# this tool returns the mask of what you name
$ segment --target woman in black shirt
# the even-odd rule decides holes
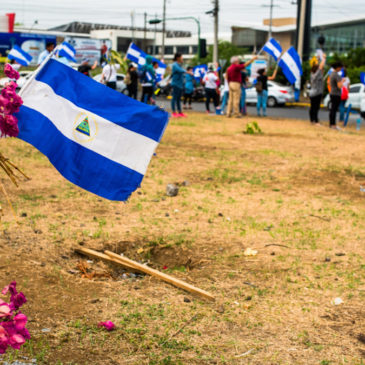
[[[277,67],[275,70],[272,76],[268,77],[266,73],[266,69],[265,68],[258,70],[259,77],[258,75],[256,84],[257,98],[257,115],[261,117],[261,106],[263,111],[263,116],[266,116],[266,110],[268,95],[268,88],[267,81],[270,80],[274,80],[276,77],[277,71]]]

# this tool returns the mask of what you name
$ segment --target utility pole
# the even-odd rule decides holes
[[[214,21],[214,37],[213,56],[213,63],[218,63],[219,58],[218,51],[218,34],[219,28],[218,30],[219,24],[219,16],[218,18],[219,12],[219,0],[214,0],[214,7],[213,11]]]
[[[299,18],[298,40],[298,53],[301,59],[303,59],[303,55],[304,35],[305,24],[306,6],[306,0],[301,0],[299,4],[298,5],[300,13]]]
[[[298,52],[304,62],[309,59],[311,42],[311,20],[312,0],[297,0],[297,24],[296,45]]]
[[[161,59],[163,59],[165,54],[165,35],[166,25],[165,27],[166,19],[166,0],[163,0],[163,11],[162,28],[162,38],[161,55]]]
[[[147,46],[146,48],[147,29],[147,14],[148,13],[144,12],[144,45],[143,45],[146,51]]]
[[[271,0],[270,5],[270,13],[269,30],[269,37],[267,38],[271,39],[272,37],[272,28],[273,12],[273,6],[274,8],[273,0]]]
[[[134,18],[135,14],[133,9],[130,14],[131,15],[131,19],[132,35],[132,41],[134,44],[135,37],[135,33]]]

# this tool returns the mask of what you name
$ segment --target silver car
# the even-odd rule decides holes
[[[127,94],[128,94],[128,92],[127,85],[124,83],[125,75],[120,73],[117,73],[117,79],[116,90],[122,93]],[[101,73],[94,76],[93,79],[98,82],[101,82],[101,78],[102,74]]]
[[[273,81],[267,81],[268,87],[268,94],[267,107],[274,107],[278,105],[284,105],[285,103],[294,102],[294,92],[292,87],[285,86]],[[257,93],[254,85],[246,90],[246,104],[257,104]]]

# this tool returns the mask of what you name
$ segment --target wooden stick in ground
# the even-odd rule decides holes
[[[75,251],[79,253],[87,256],[93,258],[100,259],[107,262],[116,264],[124,266],[130,270],[132,269],[134,271],[140,271],[127,264],[123,264],[120,262],[112,258],[107,255],[91,249],[80,247],[81,248],[76,248]]]
[[[189,292],[200,296],[206,299],[214,301],[215,299],[211,294],[205,291],[178,279],[142,264],[127,258],[125,256],[121,256],[110,251],[106,250],[105,254],[114,259],[125,265],[126,264],[145,273],[158,278],[175,286],[185,290]]]

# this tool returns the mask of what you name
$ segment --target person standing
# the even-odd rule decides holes
[[[172,92],[172,102],[171,100],[172,116],[175,117],[187,117],[183,112],[182,114],[181,105],[181,99],[183,91],[184,83],[184,79],[185,69],[181,66],[183,62],[183,57],[180,53],[176,53],[174,57],[174,62],[172,66],[172,76],[171,80]]]
[[[341,100],[339,108],[340,112],[340,121],[344,123],[346,107],[346,103],[348,99],[349,95],[350,80],[347,76],[347,72],[345,68],[343,68],[343,85],[341,91]]]
[[[129,66],[125,79],[125,82],[127,86],[129,98],[130,97],[137,99],[138,87],[138,75],[136,67],[132,62]]]
[[[311,123],[319,125],[318,114],[320,108],[320,104],[322,99],[323,89],[324,85],[323,80],[323,71],[326,61],[326,56],[324,53],[322,56],[321,62],[318,66],[318,63],[313,64],[311,69],[310,82],[311,87],[309,92],[310,100],[310,105],[309,114]]]
[[[257,116],[261,116],[260,112],[262,107],[263,115],[265,117],[267,116],[266,111],[268,95],[268,86],[267,81],[270,80],[274,80],[276,77],[277,72],[278,68],[276,68],[272,76],[268,77],[266,68],[265,68],[258,70],[259,77],[258,75],[256,82],[257,100]]]
[[[227,78],[227,74],[225,73],[223,76],[224,80],[224,84],[222,100],[221,107],[221,113],[223,114],[225,113],[225,109],[228,101],[229,93],[229,87]]]
[[[49,55],[54,49],[56,44],[49,42],[47,43],[46,44],[46,49],[42,52],[39,54],[38,61],[38,65],[40,65]]]
[[[241,71],[251,63],[257,59],[257,56],[255,56],[249,61],[245,63],[240,64],[239,59],[236,55],[231,58],[231,64],[227,70],[227,77],[229,88],[229,97],[228,102],[227,117],[231,117],[233,112],[234,117],[240,117],[239,109],[240,105],[241,91],[241,83],[242,79],[241,75]]]
[[[338,129],[336,125],[336,116],[341,100],[341,89],[343,85],[343,80],[339,73],[342,69],[343,66],[341,62],[337,62],[332,65],[333,71],[330,76],[330,97],[331,105],[329,115],[329,127],[334,129]]]
[[[184,84],[184,96],[183,107],[188,109],[192,109],[191,105],[192,101],[192,97],[194,90],[194,83],[195,81],[192,67],[188,67],[185,75]],[[187,101],[188,102],[188,106],[186,106]]]
[[[218,105],[217,100],[217,95],[216,91],[218,78],[213,69],[214,68],[209,68],[208,73],[204,76],[203,81],[205,85],[205,92],[206,102],[205,100],[206,108],[206,113],[210,114],[210,109],[209,107],[211,98],[216,109]]]
[[[117,71],[120,67],[120,65],[119,64],[115,64],[107,63],[103,68],[101,79],[101,82],[105,84],[107,86],[115,90],[116,90],[117,82]]]
[[[85,75],[90,77],[90,71],[95,69],[97,67],[97,63],[96,59],[92,67],[89,63],[89,59],[88,58],[84,58],[81,63],[82,64],[78,67],[78,71]]]
[[[240,106],[240,110],[242,115],[246,115],[247,114],[246,105],[246,91],[248,79],[247,73],[245,71],[241,71],[241,93]]]
[[[140,76],[142,87],[142,91],[141,102],[143,102],[149,104],[151,101],[153,94],[153,90],[155,79],[155,70],[152,64],[153,60],[152,56],[148,55],[146,57],[146,62],[142,69],[141,78]]]

